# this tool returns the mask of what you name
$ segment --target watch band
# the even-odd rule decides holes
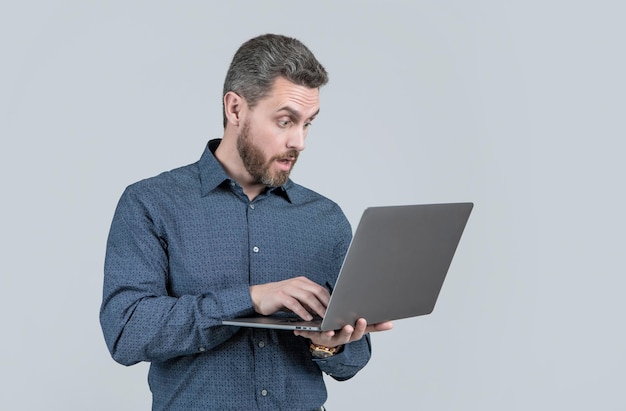
[[[338,351],[340,347],[328,347],[311,343],[310,346],[310,351],[313,356],[317,358],[327,358],[336,354]]]

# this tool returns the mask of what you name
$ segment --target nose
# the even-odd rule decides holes
[[[294,150],[301,151],[305,149],[306,129],[301,129],[295,128],[290,134],[287,143],[287,147]]]

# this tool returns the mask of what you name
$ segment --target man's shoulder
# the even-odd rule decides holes
[[[131,184],[124,190],[135,195],[147,195],[165,192],[174,193],[179,193],[192,188],[197,187],[200,183],[198,168],[198,162],[190,164],[162,172],[154,176],[142,179]]]
[[[307,205],[312,209],[314,209],[328,217],[332,215],[341,220],[347,220],[340,206],[334,200],[311,189],[298,184],[290,180],[290,184],[288,188],[288,195],[293,204]]]
[[[286,188],[290,198],[295,202],[301,203],[318,202],[328,205],[328,206],[339,207],[338,204],[331,199],[309,188],[303,186],[290,180],[289,184]]]

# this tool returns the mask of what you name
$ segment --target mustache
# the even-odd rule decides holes
[[[297,150],[290,150],[288,152],[276,155],[271,158],[272,161],[279,160],[292,160],[294,161],[298,159],[299,153]]]

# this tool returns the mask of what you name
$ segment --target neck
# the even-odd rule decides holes
[[[254,200],[266,187],[264,185],[253,180],[252,176],[248,173],[242,161],[236,146],[236,137],[228,136],[225,134],[215,153],[215,157],[222,166],[229,177],[240,185],[250,201]]]

